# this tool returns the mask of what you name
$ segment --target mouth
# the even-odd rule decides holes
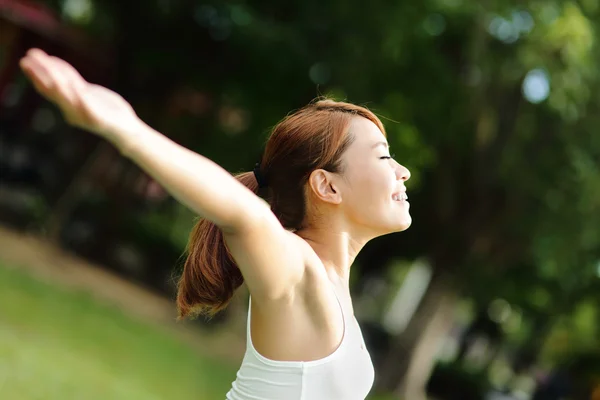
[[[404,192],[400,192],[392,195],[392,198],[394,201],[403,202],[408,200],[408,197],[406,193]]]

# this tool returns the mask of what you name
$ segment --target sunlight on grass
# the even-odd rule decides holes
[[[159,400],[163,399],[194,400],[223,399],[235,375],[234,367],[224,362],[200,356],[186,344],[157,327],[133,319],[115,307],[98,302],[86,293],[59,288],[31,277],[18,270],[0,266],[0,399],[21,400]],[[371,396],[370,400],[387,400],[392,398]]]
[[[234,368],[222,362],[204,358],[172,336],[151,325],[133,320],[115,307],[100,304],[85,293],[63,290],[31,278],[17,270],[0,267],[0,388],[1,398],[14,400],[47,399],[125,400],[184,399],[204,400],[223,399],[235,375]]]

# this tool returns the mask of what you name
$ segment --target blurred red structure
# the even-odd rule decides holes
[[[112,66],[112,49],[107,44],[94,42],[81,30],[64,22],[53,10],[42,4],[29,0],[0,0],[0,54],[4,55],[0,60],[0,96],[18,72],[18,61],[29,47],[39,47],[62,57],[72,63],[90,79],[102,82],[110,81]]]
[[[0,0],[0,17],[17,25],[31,30],[45,36],[53,36],[60,35],[63,28],[61,22],[49,8],[41,4],[26,0]]]

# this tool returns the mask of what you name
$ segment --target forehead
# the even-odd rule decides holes
[[[349,129],[349,134],[353,136],[353,142],[357,147],[372,146],[379,142],[387,142],[386,138],[376,124],[365,118],[361,117],[357,117],[352,119]]]

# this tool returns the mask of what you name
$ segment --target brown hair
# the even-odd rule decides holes
[[[268,183],[266,188],[260,189],[253,172],[248,172],[237,175],[238,181],[269,202],[272,210],[284,228],[298,230],[305,221],[306,203],[304,188],[310,173],[316,169],[324,169],[331,172],[341,172],[340,157],[352,141],[352,136],[347,133],[352,118],[359,116],[374,122],[385,135],[385,130],[380,120],[368,109],[352,104],[330,100],[318,100],[289,115],[275,126],[267,142],[259,168]],[[179,318],[201,314],[212,316],[226,307],[236,290],[243,282],[243,278],[225,244],[220,229],[210,221],[202,219],[193,227],[189,240],[183,273],[179,281],[177,301]]]

